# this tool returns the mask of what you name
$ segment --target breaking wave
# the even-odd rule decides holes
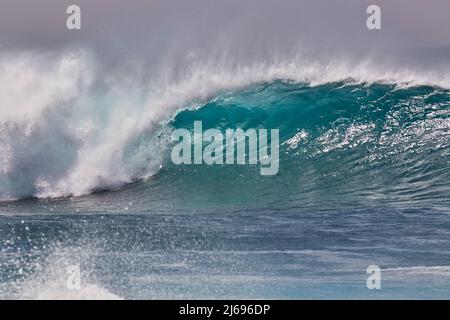
[[[199,174],[194,170],[177,168],[167,161],[171,129],[178,127],[191,127],[194,120],[205,120],[206,126],[220,128],[279,128],[281,143],[280,176],[296,185],[294,194],[305,196],[327,186],[340,185],[339,191],[372,197],[383,197],[381,189],[398,199],[429,198],[442,200],[450,180],[448,165],[450,154],[450,72],[442,68],[417,70],[404,66],[378,65],[372,61],[319,60],[302,56],[250,64],[232,63],[224,59],[205,61],[190,60],[182,69],[165,66],[144,81],[133,73],[116,75],[101,71],[95,58],[84,51],[62,55],[38,54],[3,55],[0,59],[0,199],[4,201],[31,197],[50,198],[85,195],[100,190],[117,189],[131,182],[148,179],[165,167],[162,179],[178,174]],[[258,182],[261,177],[250,176],[245,176]],[[187,183],[193,178],[183,176]]]

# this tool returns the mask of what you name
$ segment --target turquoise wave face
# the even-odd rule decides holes
[[[260,165],[174,165],[170,159],[171,144],[166,133],[159,136],[157,131],[148,132],[137,139],[139,143],[128,151],[131,155],[146,142],[157,145],[163,159],[162,168],[144,183],[138,176],[136,182],[111,191],[70,199],[52,199],[53,202],[65,204],[58,210],[80,210],[108,212],[121,211],[132,203],[134,211],[168,213],[192,211],[267,210],[318,210],[396,206],[403,208],[449,208],[450,201],[450,91],[435,87],[400,87],[389,84],[357,84],[347,81],[316,86],[282,81],[275,81],[248,87],[239,91],[223,92],[197,108],[180,111],[168,124],[169,129],[185,128],[192,131],[194,121],[202,121],[204,130],[216,128],[222,131],[229,129],[279,129],[280,139],[279,173],[274,176],[261,176]],[[7,209],[21,212],[22,201]],[[45,204],[37,211],[48,212]]]
[[[450,172],[450,93],[443,89],[422,86],[402,88],[386,84],[353,84],[348,82],[334,83],[313,87],[306,85],[278,81],[251,87],[237,92],[224,93],[195,110],[186,110],[178,114],[170,124],[175,128],[187,128],[192,130],[194,121],[202,120],[204,130],[211,128],[225,129],[230,128],[280,129],[280,167],[278,175],[273,177],[264,177],[259,175],[259,166],[240,165],[222,166],[190,165],[175,166],[170,163],[156,176],[157,184],[176,191],[175,201],[186,204],[240,205],[262,207],[290,208],[303,207],[335,207],[390,203],[396,203],[405,206],[444,206],[449,204]]]

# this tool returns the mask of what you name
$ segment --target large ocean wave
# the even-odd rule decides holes
[[[220,188],[238,190],[250,187],[253,191],[252,201],[270,193],[278,201],[294,199],[313,203],[327,195],[348,194],[353,198],[395,201],[430,200],[448,203],[450,124],[450,72],[444,68],[417,70],[403,66],[383,66],[368,60],[355,62],[335,59],[321,60],[300,56],[250,64],[232,63],[226,60],[190,61],[182,70],[165,67],[144,82],[133,77],[133,73],[120,75],[102,74],[95,59],[84,51],[65,55],[5,55],[0,60],[0,200],[9,200],[33,197],[50,198],[85,195],[100,190],[115,190],[137,180],[149,186],[154,180],[167,187],[182,184],[187,190],[191,187],[209,190],[217,180],[226,181]],[[281,147],[280,170],[278,177],[259,177],[257,168],[250,166],[213,167],[175,166],[168,159],[171,132],[175,127],[191,128],[195,120],[204,120],[204,126],[212,128],[279,128]]]

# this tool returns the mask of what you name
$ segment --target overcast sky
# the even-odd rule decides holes
[[[136,57],[154,60],[173,55],[187,56],[190,52],[207,56],[224,50],[231,55],[245,54],[250,57],[263,56],[264,52],[297,50],[299,42],[305,48],[327,52],[339,52],[352,53],[362,51],[380,51],[384,55],[391,50],[419,51],[428,48],[441,48],[450,47],[450,0],[444,0],[150,0],[0,0],[0,51],[27,50],[49,51],[74,47],[87,47],[101,56],[103,61],[117,61],[123,57]],[[71,4],[80,5],[82,13],[82,30],[72,31],[66,29],[66,7]],[[366,27],[366,8],[371,4],[378,4],[382,10],[382,30],[369,31]]]
[[[208,41],[222,33],[260,38],[265,37],[273,41],[275,37],[291,41],[297,38],[321,38],[325,41],[347,42],[349,38],[356,36],[358,41],[372,41],[376,38],[394,39],[403,43],[422,45],[450,45],[450,1],[446,0],[262,0],[136,0],[132,1],[112,0],[0,0],[0,42],[7,46],[20,45],[24,46],[53,47],[79,41],[94,43],[99,41],[133,43],[140,43],[145,38],[149,41],[172,41],[163,37],[172,35],[179,37],[186,36],[192,39]],[[378,4],[382,9],[383,31],[371,33],[365,27],[366,14],[365,9],[369,4]],[[83,29],[78,32],[70,32],[65,29],[66,9],[69,4],[79,4],[82,10]]]

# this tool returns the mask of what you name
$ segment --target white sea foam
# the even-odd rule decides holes
[[[46,288],[41,288],[42,291],[36,296],[32,298],[39,300],[122,300],[122,298],[110,292],[106,289],[94,284],[90,284],[86,285],[78,290],[67,290],[66,288],[56,285],[52,284],[48,284]]]
[[[13,288],[4,289],[0,292],[0,296],[7,298],[13,297],[18,299],[35,300],[122,300],[122,297],[112,292],[101,283],[98,282],[93,275],[91,261],[95,259],[97,251],[94,245],[90,244],[79,247],[70,247],[72,246],[51,248],[48,257],[41,264],[33,263],[29,263],[27,267],[34,266],[35,271],[31,272],[19,272],[25,276],[25,278],[12,283]],[[75,288],[68,286],[69,279],[68,266],[79,265],[80,279],[79,287]],[[15,292],[14,297],[11,292]]]

